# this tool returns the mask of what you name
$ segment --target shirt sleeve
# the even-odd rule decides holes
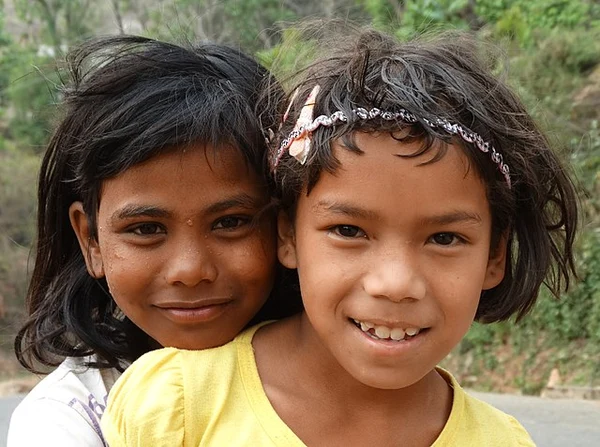
[[[117,381],[110,392],[106,411],[101,422],[103,434],[110,447],[182,446],[184,441],[184,395],[180,354],[176,349],[166,348],[146,354],[132,364]]]
[[[510,425],[513,431],[518,446],[523,447],[534,447],[536,445],[524,427],[519,423],[517,419],[512,416],[508,415]]]

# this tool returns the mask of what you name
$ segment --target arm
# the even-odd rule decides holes
[[[151,352],[143,356],[131,365],[115,384],[109,395],[108,405],[102,420],[102,429],[107,443],[112,447],[146,447],[152,445],[182,446],[184,438],[184,400],[182,374],[179,353],[176,349],[167,348]]]
[[[45,445],[52,440],[59,441],[62,447],[79,447],[83,445],[91,447],[107,447],[100,434],[100,428],[98,419],[89,419],[85,417],[72,406],[57,400],[45,398],[24,402],[16,408],[12,415],[8,432],[7,447],[13,447]]]

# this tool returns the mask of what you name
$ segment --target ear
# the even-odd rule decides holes
[[[496,246],[491,249],[483,285],[483,290],[488,290],[493,288],[500,284],[504,277],[506,265],[506,259],[508,244],[508,238],[506,233],[503,233],[500,237]]]
[[[297,264],[295,242],[295,235],[293,225],[287,213],[283,211],[279,211],[277,220],[278,228],[278,257],[281,264],[289,269],[293,269],[297,268]]]
[[[98,241],[93,237],[87,216],[83,208],[82,202],[73,202],[69,208],[69,216],[72,227],[78,240],[81,251],[85,260],[88,273],[95,278],[100,278],[104,277],[104,273],[102,257]]]

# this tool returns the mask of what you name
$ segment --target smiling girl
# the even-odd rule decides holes
[[[19,361],[30,370],[60,365],[23,400],[11,418],[8,446],[45,445],[50,440],[60,446],[105,446],[99,424],[111,386],[128,364],[146,352],[161,346],[202,349],[227,343],[246,327],[267,301],[276,277],[276,230],[270,188],[265,175],[267,149],[260,122],[254,107],[261,84],[270,78],[266,70],[246,55],[225,46],[206,44],[186,48],[145,38],[124,36],[91,41],[70,53],[68,61],[72,82],[65,91],[65,113],[47,148],[42,164],[39,183],[38,237],[34,270],[27,299],[29,315],[14,344]],[[256,320],[285,315],[295,295],[286,295],[286,301],[271,298]],[[261,115],[262,125],[273,125],[274,115],[265,111]]]
[[[556,294],[573,269],[573,241],[577,220],[576,194],[568,175],[517,98],[478,61],[473,42],[456,34],[435,40],[400,43],[378,32],[366,31],[353,38],[338,36],[322,48],[334,48],[305,71],[287,111],[271,160],[283,209],[279,217],[279,260],[287,267],[297,269],[305,311],[289,319],[251,328],[223,347],[200,352],[165,349],[145,355],[128,370],[113,389],[103,424],[111,447],[152,445],[237,446],[529,446],[534,442],[515,419],[466,394],[450,373],[436,366],[461,340],[474,320],[489,322],[524,316],[534,303],[545,277]]]

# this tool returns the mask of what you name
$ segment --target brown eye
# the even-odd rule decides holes
[[[248,223],[250,219],[246,217],[234,216],[227,216],[216,221],[213,225],[212,229],[219,229],[230,230],[235,229],[244,225]]]
[[[132,229],[133,233],[144,236],[157,234],[163,232],[161,227],[159,225],[152,223],[145,223],[138,225]]]
[[[339,225],[334,228],[335,233],[345,238],[351,238],[364,237],[365,234],[359,227],[351,225]]]
[[[442,245],[450,245],[457,241],[457,236],[453,233],[438,233],[432,236],[432,240],[437,244]]]

